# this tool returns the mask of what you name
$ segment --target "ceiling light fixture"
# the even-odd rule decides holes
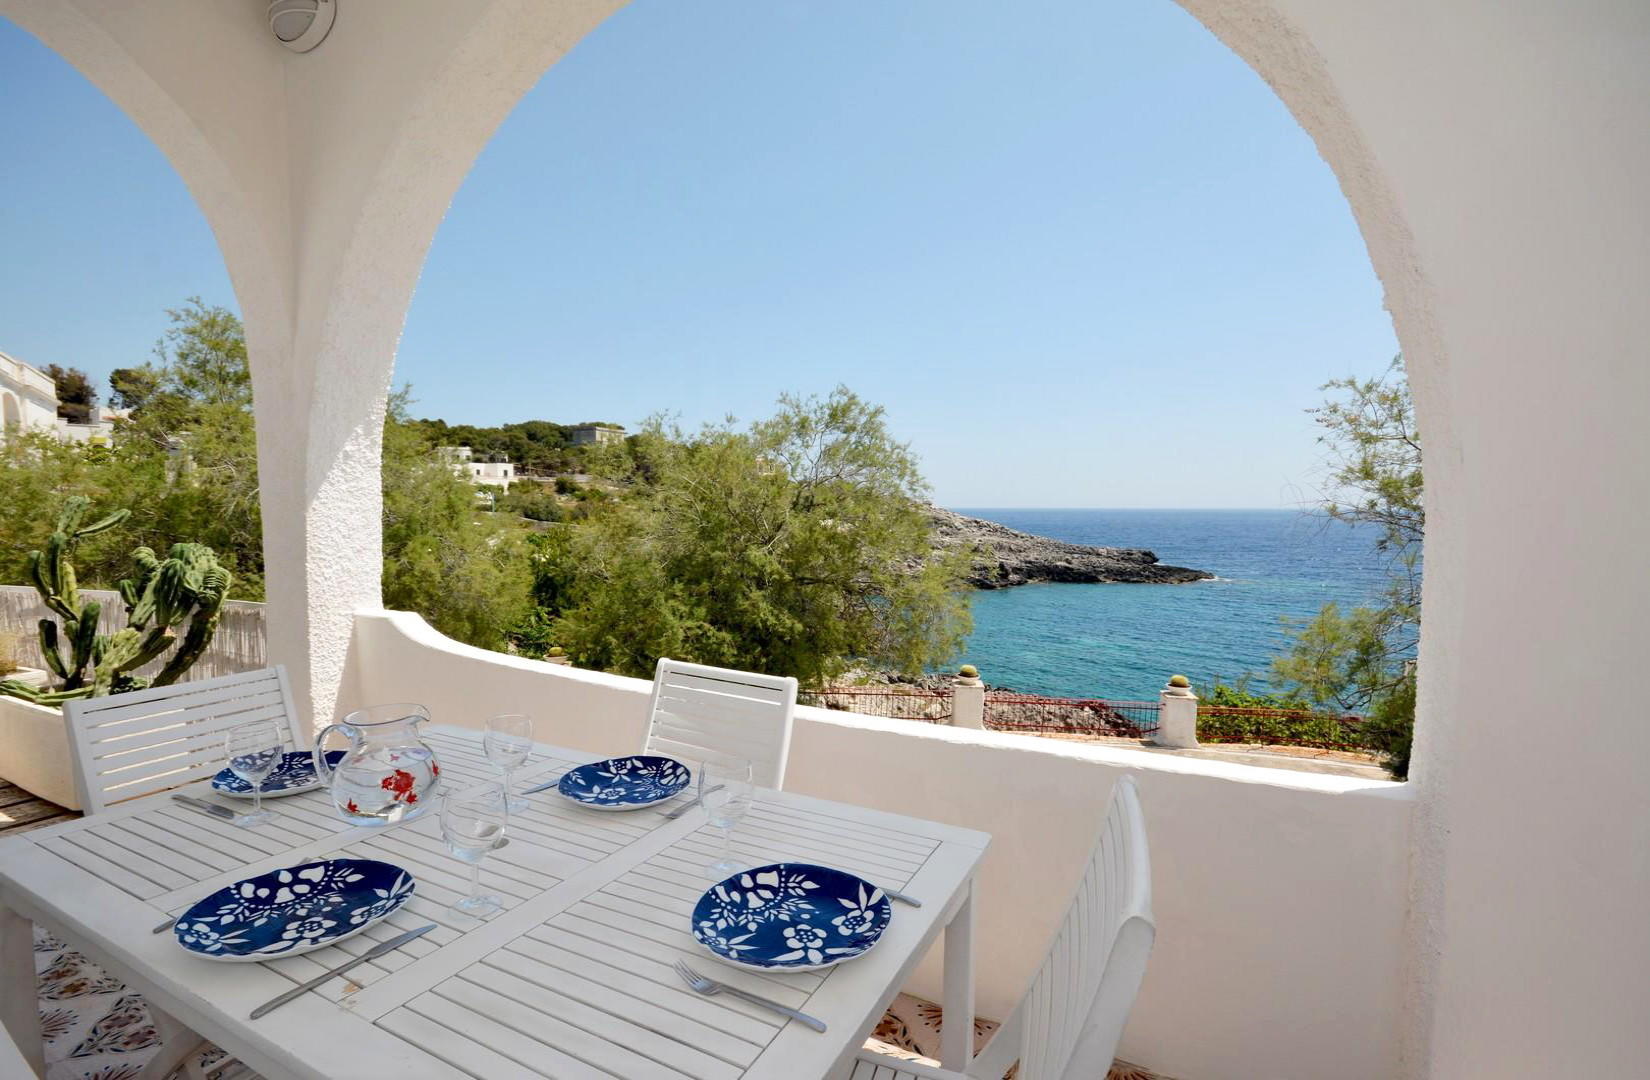
[[[336,18],[337,0],[274,0],[268,6],[267,15],[270,28],[282,45],[296,52],[307,52],[319,45],[329,32]]]

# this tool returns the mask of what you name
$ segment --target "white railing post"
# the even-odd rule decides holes
[[[976,729],[984,729],[985,688],[976,668],[964,664],[953,684],[952,726]]]
[[[1184,676],[1174,676],[1160,692],[1161,705],[1158,730],[1153,738],[1154,745],[1175,748],[1194,748],[1199,745],[1196,734],[1198,699]]]

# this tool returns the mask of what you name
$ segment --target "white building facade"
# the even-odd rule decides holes
[[[516,466],[509,462],[476,461],[472,448],[468,446],[444,446],[437,448],[437,454],[451,464],[457,474],[469,478],[478,486],[502,488],[506,493],[516,478]]]
[[[627,435],[624,426],[600,424],[588,424],[574,427],[569,431],[569,441],[572,446],[589,445],[597,445],[622,442]]]
[[[4,439],[9,431],[27,429],[58,431],[57,400],[53,380],[43,372],[0,351],[0,440]]]

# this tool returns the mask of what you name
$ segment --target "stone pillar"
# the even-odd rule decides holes
[[[977,729],[984,729],[985,688],[976,668],[971,665],[965,665],[959,669],[959,675],[953,685],[953,709],[951,722],[953,726]]]
[[[1161,709],[1158,730],[1153,739],[1155,745],[1173,748],[1194,748],[1199,746],[1196,735],[1198,700],[1185,677],[1177,675],[1171,678],[1160,694]]]

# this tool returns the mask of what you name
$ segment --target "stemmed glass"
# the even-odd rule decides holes
[[[503,789],[509,813],[522,813],[529,809],[529,803],[522,799],[511,796],[513,772],[528,761],[532,748],[532,722],[530,717],[522,714],[501,714],[490,718],[485,722],[483,743],[486,758],[504,773]]]
[[[235,726],[226,732],[225,745],[230,771],[253,788],[253,808],[251,814],[237,815],[233,823],[241,827],[254,827],[271,819],[271,815],[261,810],[261,785],[281,760],[284,752],[284,741],[280,727],[272,720],[257,720]]]
[[[497,895],[484,895],[481,890],[480,877],[481,862],[503,837],[508,819],[504,786],[496,782],[486,782],[462,790],[450,791],[444,796],[441,812],[441,828],[445,840],[453,855],[471,865],[471,894],[451,905],[450,910],[479,918],[502,909],[502,901]]]
[[[732,833],[753,803],[752,762],[746,758],[726,757],[702,761],[698,768],[698,791],[701,805],[710,824],[722,829],[722,850],[720,859],[709,866],[708,870],[713,880],[720,880],[747,868],[747,864],[736,861],[733,856]]]

